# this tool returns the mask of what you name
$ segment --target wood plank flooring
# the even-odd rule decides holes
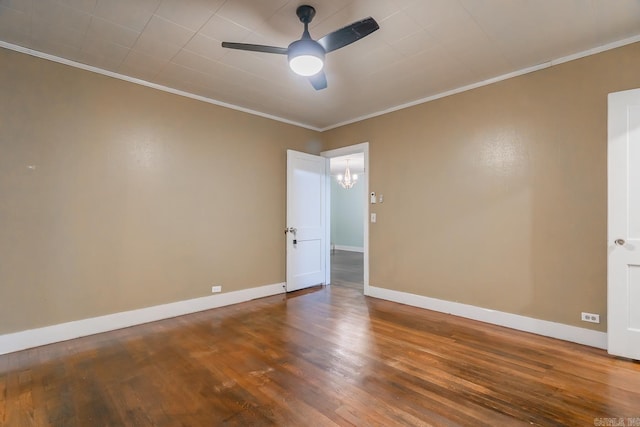
[[[339,250],[333,250],[331,256],[331,284],[335,286],[344,286],[359,290],[360,292],[364,292],[364,278],[363,257],[363,253]]]
[[[640,364],[608,356],[604,351],[371,298],[349,287],[322,287],[263,299],[20,352],[0,356],[0,424],[4,426],[358,426],[516,426],[520,425],[567,426],[611,425],[603,417],[640,422]]]

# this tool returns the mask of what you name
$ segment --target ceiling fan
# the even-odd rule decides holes
[[[312,6],[306,5],[300,5],[296,11],[297,16],[304,25],[304,29],[301,39],[294,41],[286,48],[252,44],[228,42],[222,42],[222,47],[241,50],[287,55],[290,67],[297,74],[308,77],[313,87],[317,90],[325,89],[327,85],[326,75],[323,70],[325,54],[346,46],[366,36],[379,29],[377,22],[371,17],[355,22],[345,27],[330,33],[317,40],[312,39],[307,27],[314,17],[316,12]]]

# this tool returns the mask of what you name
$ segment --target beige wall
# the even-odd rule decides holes
[[[312,152],[319,150],[318,133],[147,88],[10,51],[0,49],[0,245],[0,334],[208,295],[213,284],[222,285],[224,292],[284,282],[284,244],[286,147]]]
[[[371,227],[371,285],[480,306],[568,324],[590,327],[578,321],[580,310],[606,314],[606,93],[640,86],[640,44],[636,44],[319,134],[314,132],[150,89],[1,49],[0,53],[0,334],[207,295],[214,283],[229,291],[284,281],[285,148],[317,153],[322,137],[324,150],[370,141],[370,186],[386,196],[384,204],[373,207],[379,221]],[[605,322],[592,328],[606,331]]]
[[[607,93],[640,87],[640,44],[635,44],[326,132],[323,136],[328,149],[370,141],[370,189],[385,195],[384,203],[371,207],[377,214],[377,224],[370,224],[370,285],[605,331],[606,327]],[[596,326],[580,322],[580,311],[600,313],[604,322]]]

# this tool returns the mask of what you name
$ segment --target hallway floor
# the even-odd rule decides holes
[[[339,250],[334,250],[331,255],[331,284],[333,285],[346,287],[359,290],[360,292],[364,292],[363,257],[363,253]]]

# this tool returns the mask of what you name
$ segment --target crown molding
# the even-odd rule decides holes
[[[62,64],[125,81],[136,84],[177,95],[193,99],[218,106],[258,116],[280,122],[315,131],[320,133],[321,129],[310,125],[294,121],[277,116],[246,108],[199,95],[143,80],[74,61],[2,41],[0,39],[0,46],[7,49]]]
[[[640,41],[640,34],[631,37],[613,42],[573,54],[558,58],[533,66],[518,70],[478,82],[395,106],[369,114],[361,116],[321,128],[292,120],[209,98],[121,74],[52,55],[6,42],[0,40],[0,47],[81,69],[174,94],[261,117],[315,131],[320,133],[358,122],[446,97],[464,92],[523,75],[603,52],[635,43]]]

